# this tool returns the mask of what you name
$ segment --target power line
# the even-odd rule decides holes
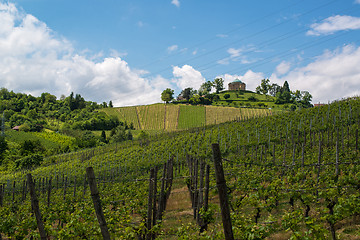
[[[289,18],[289,19],[271,26],[263,29],[248,36],[244,37],[240,39],[227,44],[221,46],[205,53],[196,56],[176,64],[174,65],[182,65],[194,60],[198,59],[216,52],[247,39],[257,36],[263,33],[276,28],[287,23],[291,22],[295,18]],[[333,0],[317,7],[313,8],[310,10],[297,16],[297,17],[304,16],[323,8],[328,6],[340,0]],[[168,67],[165,68],[154,73],[152,73],[152,75],[156,75],[163,72],[168,70],[170,68]],[[244,25],[238,28],[236,29],[238,29],[249,26],[255,22],[254,20],[254,22]],[[264,18],[260,18],[260,19],[255,21],[258,21],[259,21]],[[271,15],[275,14],[274,12],[273,14],[269,14]]]
[[[228,31],[229,32],[225,32],[225,35],[228,35],[239,30],[252,25],[262,20],[279,13],[283,11],[293,7],[299,4],[304,2],[304,0],[299,0],[298,2],[291,4],[285,7],[261,17],[251,22],[247,23]],[[154,61],[141,66],[138,68],[143,68],[154,64],[162,61],[163,60],[173,57],[180,54],[181,53],[176,53],[178,54],[174,54],[166,56],[162,58],[158,58],[158,59]],[[190,49],[195,49],[200,46],[204,45],[217,39],[219,38],[217,37],[213,37],[211,38],[195,44],[192,46],[188,48]]]
[[[248,66],[238,69],[239,68],[233,69],[232,70],[225,72],[230,74],[232,74],[230,73],[245,71],[246,69],[253,68],[263,65],[272,61],[273,61],[274,58],[285,57],[306,49],[319,45],[334,39],[338,38],[342,36],[351,33],[349,32],[345,32],[341,34],[339,34],[331,38],[327,38],[327,36],[320,38],[325,40],[321,41],[318,41],[314,43],[308,43],[302,44],[296,47],[295,46],[296,51],[290,50],[286,50],[278,54],[273,55],[262,60],[262,61],[255,64],[252,64]],[[354,42],[359,42],[360,40],[360,39],[356,41]]]

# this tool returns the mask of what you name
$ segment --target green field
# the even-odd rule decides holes
[[[198,106],[179,104],[180,105],[170,104],[154,104],[152,105],[148,105],[132,107],[109,108],[101,109],[108,114],[117,116],[120,121],[124,121],[128,123],[133,123],[136,130],[144,130],[173,131],[203,126],[206,125],[221,123],[229,121],[246,119],[260,116],[271,115],[273,111],[265,108],[256,108],[216,106]]]

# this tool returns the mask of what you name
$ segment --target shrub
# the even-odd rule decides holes
[[[258,100],[255,96],[251,96],[247,99],[250,101],[254,102]]]
[[[16,167],[20,169],[28,169],[32,168],[36,166],[39,166],[43,160],[43,156],[38,154],[34,154],[16,160],[15,163],[16,163]]]

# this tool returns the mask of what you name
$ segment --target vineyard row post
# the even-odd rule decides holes
[[[227,240],[234,240],[230,215],[230,211],[228,202],[227,189],[222,163],[222,159],[220,150],[219,145],[218,143],[213,143],[212,146],[214,165],[215,172],[216,176],[216,182],[219,194],[220,203],[222,219],[225,238]]]
[[[32,175],[30,173],[28,174],[27,175],[27,179],[30,193],[31,201],[31,205],[35,215],[39,232],[41,239],[44,240],[48,239],[48,237],[44,227],[44,224],[42,219],[41,214],[39,207],[39,201],[36,195],[35,186],[35,185],[32,179]]]
[[[92,167],[87,167],[86,170],[88,180],[91,193],[91,196],[96,214],[100,227],[102,235],[104,240],[111,240],[110,236],[102,208],[102,206],[96,182],[94,171]]]

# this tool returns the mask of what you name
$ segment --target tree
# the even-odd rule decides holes
[[[295,101],[296,105],[302,108],[307,108],[312,107],[311,101],[312,99],[312,95],[307,91],[302,91],[296,90],[296,91],[292,93],[294,101]]]
[[[101,133],[101,141],[105,143],[107,143],[107,139],[105,131],[103,130]]]
[[[165,89],[161,94],[161,97],[162,101],[167,102],[165,103],[169,103],[173,98],[174,90],[173,90],[169,88]]]
[[[201,99],[200,95],[197,94],[195,95],[194,96],[190,98],[189,102],[191,103],[189,104],[196,105],[201,103]]]
[[[278,104],[291,103],[293,102],[289,85],[287,81],[285,81],[282,88],[281,89],[276,95],[276,99],[275,103]]]
[[[45,151],[45,149],[42,145],[39,140],[26,140],[20,144],[20,154],[23,156],[31,155],[32,154],[41,152],[39,153],[41,153]]]
[[[209,81],[204,82],[202,85],[201,85],[199,90],[198,92],[200,96],[203,95],[205,95],[211,92],[213,86],[213,82]]]
[[[287,81],[285,81],[283,85],[282,90],[284,92],[290,92],[290,89],[289,85]]]
[[[221,78],[216,78],[213,83],[214,88],[215,86],[216,92],[217,94],[224,89],[223,83],[224,85],[224,80]]]
[[[190,98],[195,94],[196,94],[197,91],[192,88],[186,88],[184,89],[183,89],[179,96],[180,96],[188,101],[189,101]]]
[[[260,93],[265,95],[268,94],[270,87],[270,80],[268,79],[263,79],[262,78],[261,83],[256,89],[256,92],[260,94]]]
[[[277,93],[281,91],[281,86],[277,85],[279,84],[274,83],[270,85],[269,88],[269,94],[274,97],[275,97]]]
[[[110,99],[108,107],[109,106],[111,108],[113,108],[113,104],[111,100]]]

